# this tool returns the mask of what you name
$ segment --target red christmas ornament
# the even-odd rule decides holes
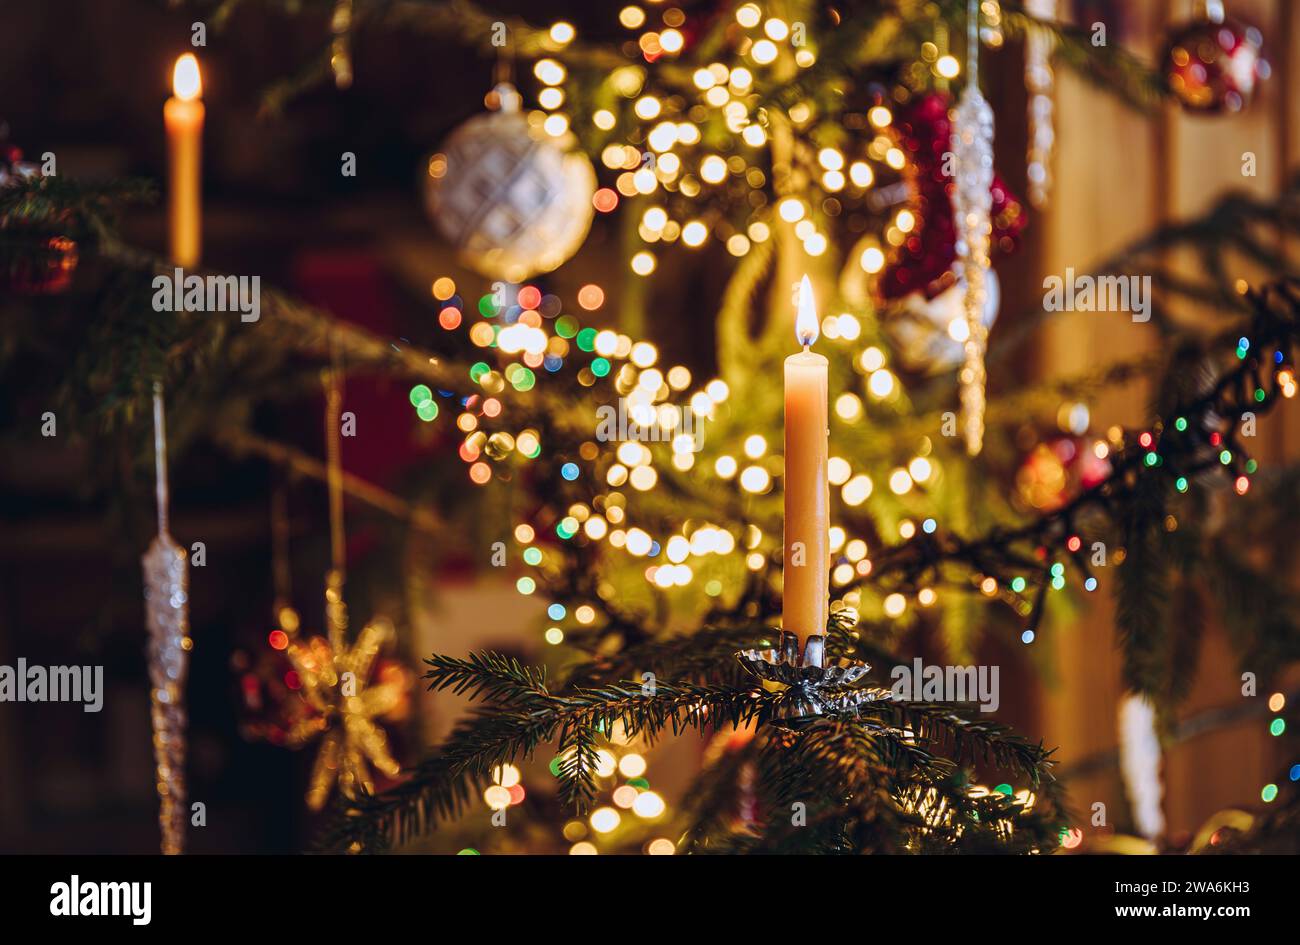
[[[289,731],[306,716],[306,706],[296,693],[299,685],[287,658],[273,640],[269,647],[248,652],[240,649],[231,657],[231,668],[235,672],[239,695],[239,729],[244,738],[251,741],[262,740],[278,746],[285,746]],[[271,634],[283,634],[280,629]]]
[[[68,288],[78,263],[77,242],[63,236],[51,236],[40,234],[26,234],[15,228],[10,234],[0,234],[0,256],[4,257],[0,269],[0,286],[19,294],[30,295],[47,295],[58,294]]]
[[[239,692],[239,728],[242,736],[248,741],[264,741],[282,747],[288,746],[292,731],[319,714],[302,695],[302,681],[284,650],[293,638],[279,628],[268,633],[267,646],[250,652],[239,650],[232,656],[231,666],[236,675]],[[377,717],[387,724],[404,723],[410,719],[414,707],[410,693],[414,683],[414,674],[401,662],[385,656],[377,656],[367,686],[391,686],[401,694],[385,712]]]
[[[956,284],[956,232],[951,202],[952,179],[945,164],[945,155],[952,151],[952,98],[945,92],[933,91],[914,98],[906,107],[897,110],[891,127],[896,143],[908,156],[903,175],[912,197],[910,208],[918,222],[901,245],[894,248],[876,286],[882,300],[893,301],[918,291],[929,301]],[[995,174],[992,189],[993,252],[1007,254],[1016,250],[1028,218],[1023,204]]]
[[[1051,511],[1059,508],[1081,492],[1096,485],[1109,476],[1112,468],[1107,454],[1099,455],[1094,439],[1063,434],[1038,444],[1022,463],[1016,475],[1017,492],[1022,502],[1029,507],[1039,511]]]
[[[1183,25],[1171,35],[1163,60],[1163,73],[1168,87],[1186,109],[1201,112],[1240,111],[1250,103],[1259,82],[1268,76],[1270,69],[1262,54],[1262,35],[1259,30],[1223,16],[1221,6],[1212,6],[1211,15],[1202,20]]]
[[[65,290],[70,284],[79,260],[77,243],[58,231],[67,222],[66,214],[52,212],[39,201],[25,200],[13,210],[0,216],[0,288],[26,295],[56,294]],[[22,161],[22,151],[14,145],[0,142],[0,188],[15,186],[39,174],[38,165]]]

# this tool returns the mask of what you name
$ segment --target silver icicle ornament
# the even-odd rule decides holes
[[[969,456],[979,455],[983,445],[986,379],[985,359],[988,331],[983,318],[987,296],[990,259],[994,117],[991,108],[980,92],[978,80],[978,1],[972,0],[969,11],[967,83],[955,110],[952,143],[955,176],[952,197],[958,256],[965,285],[963,306],[968,332],[964,345],[963,366],[959,375],[963,435]]]
[[[156,786],[160,800],[161,853],[171,855],[184,852],[186,817],[185,761],[187,719],[184,696],[191,645],[188,621],[188,565],[185,551],[169,533],[165,427],[160,386],[155,384],[154,413],[158,516],[158,531],[142,559],[148,636],[147,659],[151,690],[151,717],[156,765]]]

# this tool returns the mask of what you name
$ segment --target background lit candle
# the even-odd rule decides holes
[[[169,225],[171,258],[180,267],[196,266],[200,258],[201,244],[200,228],[201,210],[200,186],[202,133],[205,109],[200,97],[202,88],[198,62],[191,52],[178,57],[173,74],[173,96],[165,102],[164,115],[168,147],[169,181]]]
[[[787,358],[784,365],[785,466],[784,479],[784,583],[782,628],[806,640],[809,635],[825,633],[828,607],[829,524],[828,447],[828,359],[807,349],[818,337],[818,322],[809,279],[804,275],[799,287],[795,334],[805,350]]]

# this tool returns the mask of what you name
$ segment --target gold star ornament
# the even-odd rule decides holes
[[[374,682],[370,679],[380,652],[395,638],[392,622],[378,617],[365,626],[351,645],[346,643],[347,612],[342,597],[342,580],[331,573],[326,596],[330,637],[314,636],[290,642],[285,652],[300,681],[299,691],[308,712],[292,724],[286,741],[296,749],[321,736],[321,743],[311,775],[306,799],[309,809],[322,810],[335,784],[345,797],[352,798],[375,790],[372,768],[392,779],[401,768],[390,752],[387,735],[380,721],[403,714],[412,680],[409,670],[395,666],[382,667]]]

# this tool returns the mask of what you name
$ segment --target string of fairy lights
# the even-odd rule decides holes
[[[1269,734],[1274,737],[1280,737],[1285,734],[1287,728],[1286,719],[1281,715],[1286,706],[1286,695],[1279,691],[1271,694],[1267,703],[1269,711],[1273,716],[1269,721],[1268,728]],[[1261,800],[1266,803],[1273,803],[1279,795],[1279,787],[1276,783],[1270,782],[1262,787],[1260,794]],[[1291,782],[1300,782],[1300,761],[1290,766],[1287,775]]]
[[[594,437],[577,444],[553,444],[567,456],[559,471],[565,481],[590,483],[589,500],[569,506],[553,525],[556,539],[604,543],[633,557],[665,560],[646,569],[646,581],[663,589],[691,584],[690,558],[742,553],[748,570],[766,571],[778,537],[753,524],[740,535],[713,523],[693,520],[689,531],[658,535],[630,522],[629,496],[654,490],[661,482],[657,463],[667,462],[675,471],[707,476],[746,495],[772,494],[781,466],[764,434],[747,433],[738,442],[687,433],[716,419],[730,397],[727,384],[717,377],[697,386],[685,365],[660,366],[657,347],[609,329],[597,330],[562,310],[561,300],[529,284],[520,287],[514,300],[504,304],[488,293],[473,302],[478,315],[470,322],[464,314],[467,303],[449,276],[435,280],[431,290],[440,307],[437,322],[446,332],[465,331],[471,343],[499,361],[495,366],[482,359],[469,367],[469,380],[483,392],[466,396],[415,384],[409,398],[420,420],[431,422],[441,414],[440,402],[455,404],[455,427],[463,436],[458,449],[473,484],[485,485],[492,480],[494,462],[538,460],[544,450],[540,432],[532,426],[519,430],[494,429],[507,423],[505,401],[498,396],[508,385],[521,394],[570,363],[576,366],[576,382],[587,389],[599,385],[625,404],[628,420],[639,427],[638,439],[624,439],[605,451]],[[866,539],[836,525],[830,532],[832,551],[843,556],[832,577],[840,586],[871,572]],[[886,365],[884,353],[873,344],[850,356],[863,375],[865,396],[883,401],[897,394],[902,384]],[[829,459],[829,479],[847,508],[861,506],[876,488],[870,474],[838,454]],[[918,455],[889,471],[886,485],[898,497],[936,479],[940,466],[934,456]],[[851,314],[823,318],[825,333],[838,344],[850,346],[859,338],[860,322]],[[522,521],[513,531],[527,564],[541,564],[536,525]],[[846,424],[865,422],[861,396],[846,391],[836,398],[835,413]],[[934,518],[901,521],[898,535],[905,539],[936,530]],[[578,292],[581,307],[595,311],[604,300],[604,290],[591,283]],[[539,585],[532,579],[520,582],[521,593],[532,594]],[[920,597],[923,605],[934,603],[933,591]]]
[[[558,511],[551,529],[556,540],[606,545],[632,558],[646,559],[645,582],[660,590],[688,587],[694,579],[693,560],[741,555],[745,569],[768,574],[779,535],[754,523],[738,531],[696,518],[678,530],[659,532],[636,513],[635,495],[654,491],[661,484],[661,463],[754,497],[772,494],[781,466],[762,433],[737,434],[739,441],[707,436],[700,450],[685,418],[702,425],[716,419],[730,396],[726,383],[716,378],[698,386],[686,366],[660,367],[657,347],[609,329],[596,330],[564,311],[560,299],[526,284],[507,305],[487,294],[477,299],[475,320],[464,318],[466,303],[450,277],[440,277],[432,287],[441,308],[437,320],[445,331],[467,331],[471,343],[486,353],[469,368],[469,380],[483,391],[466,397],[416,384],[410,398],[421,421],[439,417],[439,400],[456,405],[455,427],[463,436],[458,451],[475,485],[490,483],[495,463],[538,460],[545,446],[536,427],[510,431],[502,392],[507,385],[522,394],[571,363],[579,385],[602,390],[626,403],[629,418],[641,426],[643,435],[603,449],[595,435],[578,443],[550,444],[566,456],[558,471],[566,482],[587,488],[585,499]],[[830,532],[834,586],[848,589],[833,607],[855,618],[863,601],[861,585],[874,569],[867,538],[838,523]],[[865,396],[882,401],[902,388],[877,346],[853,347],[861,325],[853,315],[840,314],[822,320],[828,334],[862,374]],[[1110,474],[1110,458],[1127,450],[1140,450],[1140,468],[1154,469],[1164,464],[1158,442],[1163,430],[1144,430],[1134,437],[1117,427],[1080,445]],[[884,478],[890,494],[900,498],[915,492],[922,507],[926,488],[942,476],[942,463],[927,438],[909,462],[893,467]],[[829,459],[828,477],[846,511],[862,505],[876,489],[871,472],[836,454]],[[519,522],[513,531],[525,563],[539,571],[518,580],[519,593],[531,595],[544,585],[544,540],[535,522]],[[985,597],[1003,599],[1024,617],[1032,606],[1023,594],[1040,581],[1030,572],[1002,582],[990,575],[976,576],[976,587]],[[1206,443],[1217,450],[1218,465],[1234,470],[1233,489],[1244,496],[1259,464],[1235,452],[1219,430],[1205,432]],[[899,520],[896,534],[902,542],[936,534],[940,525],[934,516],[920,515]],[[835,399],[835,416],[846,426],[866,422],[861,396],[847,391]],[[1283,399],[1296,396],[1294,369],[1275,359],[1277,392]],[[1046,587],[1058,591],[1066,587],[1066,564],[1060,560],[1044,564]],[[881,613],[897,619],[910,604],[907,596],[897,590],[883,597]],[[1060,537],[1064,559],[1078,561],[1084,537],[1073,530]],[[591,283],[580,290],[581,307],[594,311],[603,303],[604,291]],[[1086,407],[1074,403],[1062,416],[1077,429],[1086,428]],[[566,608],[580,624],[591,625],[598,612],[588,604]],[[925,609],[939,600],[934,587],[920,587],[912,598]],[[1179,415],[1164,435],[1187,435],[1189,420]],[[1097,578],[1085,568],[1080,584],[1086,592],[1097,589]],[[713,577],[704,589],[710,597],[723,593],[723,582]],[[563,629],[555,625],[547,630],[547,642],[562,643]],[[1237,342],[1236,356],[1245,359],[1252,343],[1244,337]],[[1179,475],[1173,485],[1179,493],[1190,489],[1189,476]],[[1267,395],[1258,385],[1250,397],[1261,404]],[[1023,642],[1033,642],[1034,630],[1025,630]]]

